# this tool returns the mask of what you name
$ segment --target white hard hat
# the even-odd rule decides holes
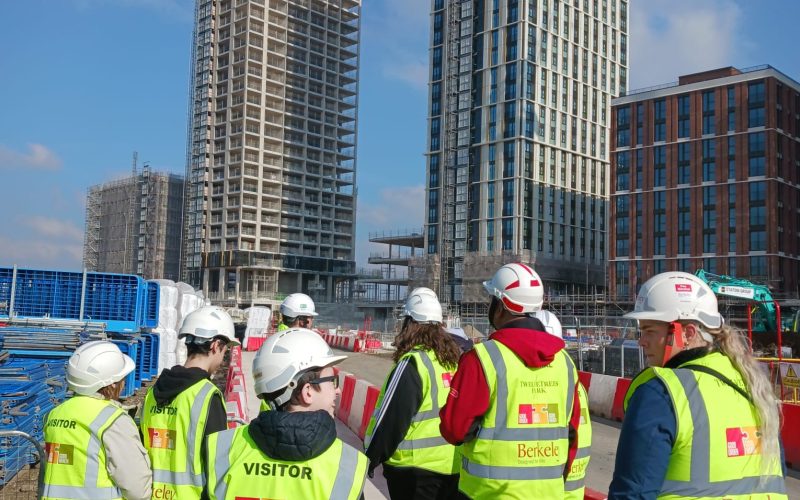
[[[240,343],[235,336],[234,324],[230,316],[222,308],[215,306],[204,306],[192,312],[186,316],[181,325],[178,337],[181,338],[191,335],[198,339],[204,339],[209,341],[219,336],[227,339],[229,343],[236,345]]]
[[[424,287],[420,287],[413,290],[409,295],[404,306],[404,316],[410,317],[415,321],[419,323],[441,323],[443,317],[442,312],[442,308],[435,293],[431,289]]]
[[[282,394],[274,399],[276,405],[280,406],[288,401],[302,373],[311,369],[320,369],[334,365],[348,357],[341,355],[337,356],[319,334],[311,330],[303,328],[291,328],[277,333],[268,338],[258,351],[253,362],[253,374],[255,385],[255,391],[257,395],[269,394],[285,390]]]
[[[287,296],[280,306],[280,311],[283,316],[291,318],[296,318],[300,316],[309,316],[313,317],[318,315],[315,311],[315,306],[313,301],[309,296],[302,293],[294,293]]]
[[[535,312],[535,317],[540,320],[544,327],[546,332],[558,338],[563,338],[562,326],[560,321],[555,314],[545,310],[540,310]]]
[[[666,322],[686,320],[695,320],[709,328],[718,328],[722,326],[723,319],[718,310],[718,304],[716,296],[706,283],[694,275],[683,272],[665,272],[652,277],[642,285],[636,300],[634,311],[625,315],[625,317],[640,320],[652,320]]]
[[[538,274],[529,266],[521,263],[512,263],[503,266],[495,273],[491,280],[484,282],[483,286],[489,294],[499,299],[507,310],[515,314],[527,314],[534,313],[542,308],[544,296],[544,289],[542,281]]]
[[[78,347],[68,361],[67,372],[67,381],[69,388],[79,395],[90,395],[105,387],[113,384],[121,380],[135,369],[135,363],[130,357],[122,353],[114,343],[107,341],[91,341]]]

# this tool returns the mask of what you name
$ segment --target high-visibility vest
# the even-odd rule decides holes
[[[278,332],[289,329],[289,326],[283,323],[280,323],[278,326],[277,330]]]
[[[581,413],[578,431],[578,447],[577,452],[570,469],[565,484],[565,499],[576,500],[583,500],[585,493],[585,477],[590,459],[591,446],[592,440],[592,430],[588,404],[588,397],[585,389],[582,383],[578,382],[577,387],[581,409]]]
[[[201,449],[208,416],[209,407],[213,398],[217,394],[222,397],[221,392],[213,383],[206,379],[202,379],[180,393],[168,405],[158,406],[151,386],[145,398],[140,425],[145,445],[151,461],[153,470],[153,498],[157,498],[156,491],[162,498],[199,499],[205,482],[201,460]]]
[[[255,443],[249,433],[249,426],[243,426],[210,435],[207,442],[208,458],[208,494],[210,500],[231,500],[244,498],[356,500],[360,497],[364,484],[367,468],[367,456],[337,438],[322,455],[305,461],[284,461],[267,456]]]
[[[439,428],[440,421],[439,410],[445,404],[449,391],[450,382],[453,374],[441,365],[432,351],[420,348],[416,348],[403,355],[400,360],[413,359],[422,383],[422,400],[418,411],[412,419],[411,424],[405,436],[386,463],[398,467],[415,467],[446,475],[458,474],[460,469],[460,455],[457,448],[446,441],[441,435]],[[375,410],[370,420],[365,439],[365,449],[369,446],[376,424],[383,416],[383,402],[389,381],[388,379],[381,390]]]
[[[669,394],[677,420],[677,431],[665,479],[658,499],[675,499],[787,499],[786,491],[780,463],[777,459],[769,468],[769,473],[762,478],[757,413],[752,404],[741,394],[714,375],[691,369],[691,365],[707,367],[721,374],[744,391],[746,386],[740,373],[726,356],[717,351],[698,359],[691,360],[675,369],[663,368],[648,368],[634,379],[626,396],[624,407],[638,387],[656,377],[664,383]]]
[[[46,460],[44,470],[43,499],[117,500],[123,498],[121,492],[115,484],[107,471],[105,449],[103,445],[103,433],[120,417],[129,418],[121,408],[110,401],[87,396],[76,395],[53,409],[45,416],[44,429]]]
[[[549,365],[537,368],[528,367],[515,353],[501,343],[491,340],[475,345],[475,351],[483,369],[490,392],[489,409],[483,417],[481,426],[475,438],[462,445],[462,468],[458,489],[473,499],[498,498],[500,491],[503,499],[563,498],[565,494],[565,469],[569,451],[568,432],[577,379],[577,371],[572,361],[564,350],[559,351]]]

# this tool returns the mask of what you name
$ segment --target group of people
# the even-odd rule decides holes
[[[591,441],[588,399],[563,340],[559,319],[544,309],[544,283],[529,265],[516,263],[503,266],[483,285],[491,298],[487,319],[495,330],[486,341],[471,346],[460,332],[445,329],[441,305],[432,289],[417,288],[409,294],[395,343],[394,367],[382,388],[366,433],[364,453],[338,439],[333,414],[341,389],[333,367],[346,357],[335,354],[317,333],[309,329],[316,313],[310,297],[293,294],[283,310],[284,325],[262,345],[253,362],[254,391],[263,401],[261,413],[247,425],[228,429],[222,395],[209,378],[220,366],[228,347],[237,343],[229,315],[210,305],[188,315],[179,332],[189,350],[186,364],[165,370],[148,392],[141,415],[141,440],[133,420],[116,401],[134,362],[108,341],[87,342],[69,360],[68,383],[76,395],[50,412],[45,421],[46,449],[44,498],[74,499],[239,499],[244,498],[359,499],[366,479],[381,465],[392,499],[482,499],[583,498]],[[671,272],[656,275],[642,286],[630,317],[639,321],[640,343],[650,365],[631,382],[609,495],[610,499],[695,498],[786,499],[780,430],[780,403],[741,335],[723,323],[714,293],[692,274]]]

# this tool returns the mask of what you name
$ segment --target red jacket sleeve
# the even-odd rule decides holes
[[[489,388],[480,362],[474,351],[469,351],[461,357],[457,371],[451,383],[451,388],[445,405],[440,411],[440,431],[445,440],[454,445],[458,445],[471,438],[475,431],[476,425],[489,408]]]
[[[564,475],[565,480],[571,468],[578,450],[578,435],[580,431],[581,406],[580,402],[578,384],[582,383],[578,381],[575,387],[574,394],[572,412],[571,418],[569,424],[569,446]]]

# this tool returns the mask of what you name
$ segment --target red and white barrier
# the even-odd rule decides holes
[[[338,405],[336,416],[363,440],[371,417],[373,413],[379,396],[380,388],[363,380],[358,379],[353,375],[347,372],[336,369],[342,390]]]
[[[606,418],[621,421],[624,415],[623,405],[625,396],[632,380],[618,377],[587,372],[579,372],[579,377],[587,391],[591,413]]]
[[[231,356],[224,396],[229,424],[229,428],[234,427],[241,424],[236,420],[248,422],[247,407],[247,394],[245,377],[242,368],[242,363],[241,346],[236,346],[231,349]]]

